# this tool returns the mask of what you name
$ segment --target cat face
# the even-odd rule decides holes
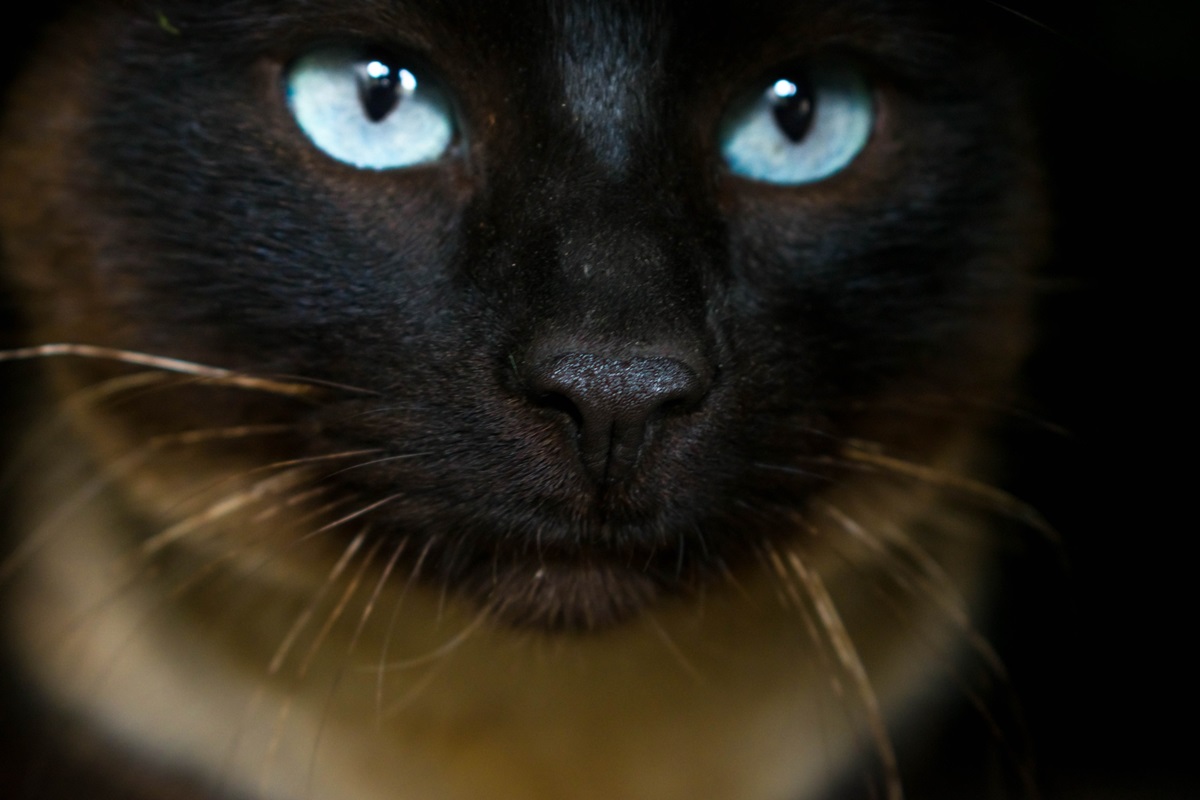
[[[839,1],[734,3],[712,15],[683,2],[449,4],[410,0],[86,3],[54,28],[13,89],[0,137],[0,232],[5,270],[23,305],[31,348],[0,356],[47,355],[44,397],[63,442],[34,448],[45,463],[26,472],[17,526],[25,538],[0,571],[19,575],[11,646],[43,694],[128,751],[261,797],[481,797],[681,797],[767,798],[825,791],[862,741],[869,739],[895,798],[899,775],[883,718],[911,708],[963,638],[989,657],[960,607],[981,595],[988,550],[971,506],[1005,507],[1007,501],[971,478],[986,454],[978,439],[990,411],[1006,397],[1027,342],[1028,274],[1043,252],[1042,193],[1020,75],[989,5]],[[810,714],[830,685],[849,688],[862,715],[833,735]],[[568,655],[512,667],[548,639]],[[408,670],[434,661],[439,692]],[[84,654],[59,663],[60,635]],[[679,660],[715,691],[680,680]],[[352,663],[362,654],[378,675],[364,680]]]
[[[412,540],[427,578],[471,595],[512,621],[552,627],[602,627],[741,566],[776,541],[805,544],[802,519],[813,497],[862,471],[845,453],[854,440],[916,462],[934,461],[965,432],[948,406],[993,395],[1024,346],[1022,275],[1037,252],[1038,206],[1023,112],[1012,71],[965,13],[917,4],[901,12],[884,3],[757,4],[714,18],[669,2],[635,10],[595,3],[457,8],[425,3],[179,3],[161,10],[103,4],[86,23],[99,30],[32,68],[9,124],[4,223],[11,270],[36,290],[35,336],[163,354],[259,375],[290,375],[330,385],[319,403],[276,411],[301,432],[272,456],[370,452],[370,459],[332,479],[360,503],[378,536]],[[147,411],[96,411],[100,426],[137,438]],[[200,393],[153,418],[193,419],[217,401]],[[222,400],[234,418],[269,418],[257,397]],[[63,134],[52,148],[37,147],[50,126]]]

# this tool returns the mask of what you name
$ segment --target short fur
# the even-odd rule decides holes
[[[8,357],[45,355],[45,423],[28,443],[14,503],[20,537],[7,561],[9,646],[47,714],[103,743],[109,784],[137,796],[296,798],[813,798],[860,779],[899,796],[893,734],[905,721],[930,716],[965,651],[992,662],[966,611],[987,592],[987,513],[1020,509],[975,479],[989,465],[980,434],[1007,397],[1028,338],[1028,274],[1042,254],[1044,217],[1020,75],[997,40],[995,9],[919,2],[741,2],[711,16],[684,2],[229,1],[84,3],[53,30],[12,91],[0,143],[0,235],[34,348]],[[295,126],[281,87],[289,63],[328,41],[382,46],[437,75],[453,97],[462,139],[441,161],[392,172],[360,171],[325,157]],[[873,85],[879,116],[867,149],[844,171],[816,184],[783,187],[730,175],[715,146],[723,114],[775,69],[823,58],[859,63]],[[645,418],[634,408],[656,380],[679,386]]]

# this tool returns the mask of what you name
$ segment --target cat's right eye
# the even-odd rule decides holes
[[[289,68],[285,79],[288,104],[297,124],[314,145],[333,158],[361,169],[382,170],[405,168],[440,159],[452,145],[456,134],[454,114],[447,98],[434,81],[389,56],[347,48],[323,48],[301,57]]]

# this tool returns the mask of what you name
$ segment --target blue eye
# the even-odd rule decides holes
[[[287,100],[296,122],[314,145],[335,159],[362,169],[379,170],[402,168],[435,161],[444,155],[455,137],[454,115],[445,96],[434,83],[385,57],[365,56],[359,51],[340,48],[321,49],[297,60],[286,75]]]
[[[875,108],[871,89],[860,73],[849,66],[827,65],[781,75],[751,97],[736,105],[722,123],[719,140],[721,152],[732,173],[754,180],[785,185],[797,185],[815,182],[833,175],[848,166],[867,144],[875,124]]]

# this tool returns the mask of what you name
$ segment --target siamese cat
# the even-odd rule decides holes
[[[22,702],[9,727],[31,742],[18,797],[242,798],[249,800],[814,799],[854,790],[894,800],[905,791],[903,745],[935,727],[947,702],[979,701],[976,676],[1003,673],[977,623],[989,593],[995,522],[1029,512],[987,482],[995,467],[987,429],[1013,397],[1014,375],[1030,345],[1030,274],[1044,255],[1045,213],[1022,69],[1004,42],[1005,13],[989,4],[914,0],[794,0],[711,4],[558,0],[446,3],[433,0],[102,0],[72,4],[44,34],[9,90],[0,137],[0,266],[20,310],[24,337],[2,353],[5,380],[20,381],[25,430],[6,470],[3,639]]]

